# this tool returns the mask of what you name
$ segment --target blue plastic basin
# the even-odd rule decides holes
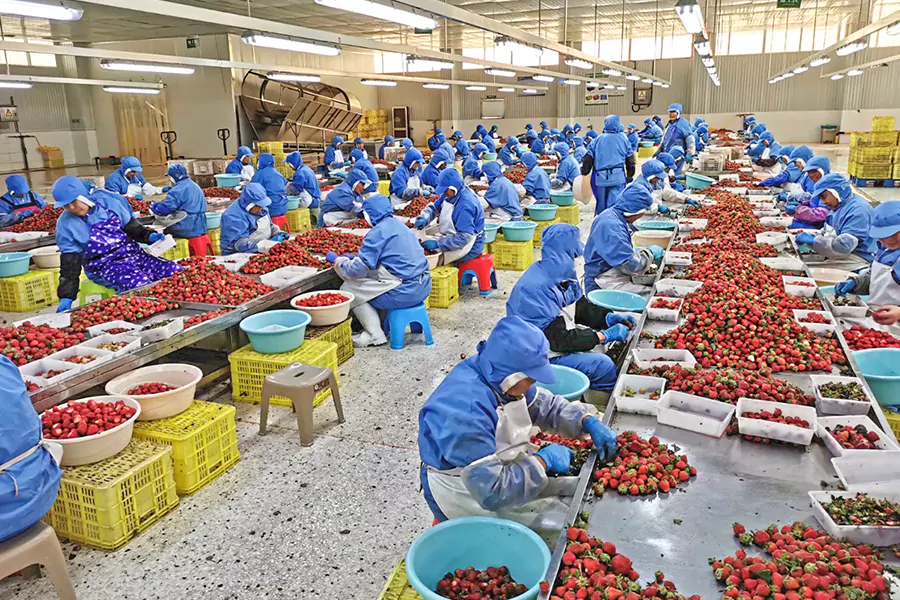
[[[493,161],[497,160],[497,154],[495,153],[484,153],[482,157],[483,161]]]
[[[675,229],[677,223],[673,220],[648,220],[646,221],[638,221],[636,224],[638,230],[665,231],[671,231]]]
[[[482,570],[488,567],[506,566],[514,580],[530,588],[526,593],[515,597],[516,600],[533,600],[539,592],[539,583],[545,577],[552,555],[543,540],[534,532],[523,525],[512,521],[489,517],[465,517],[450,520],[429,529],[414,540],[407,554],[405,563],[408,581],[424,600],[443,600],[435,591],[438,581],[447,573],[456,569],[465,569],[469,566]]]
[[[616,290],[595,290],[588,293],[588,300],[594,304],[615,311],[642,312],[646,305],[646,299],[639,295],[633,293]]]
[[[889,406],[900,405],[900,348],[882,348],[854,351],[853,357],[880,405]]]
[[[655,142],[651,141],[643,141],[639,142],[639,147],[646,148],[652,147],[655,146]]]
[[[239,174],[215,174],[214,176],[219,187],[233,188],[239,186],[241,179]]]
[[[485,223],[484,227],[485,229],[485,243],[493,243],[496,239],[497,233],[501,226],[500,224],[496,223]]]
[[[287,198],[287,210],[295,210],[299,208],[300,196],[292,196],[288,195]]]
[[[26,252],[15,252],[11,253],[4,253],[0,254],[0,277],[10,277],[24,274],[29,270],[29,266],[31,255]]]
[[[220,212],[206,212],[206,224],[207,230],[219,228],[221,223],[222,213]]]
[[[537,204],[527,207],[530,218],[535,221],[549,221],[554,219],[558,208],[557,204]]]
[[[295,310],[274,310],[257,314],[243,319],[240,323],[240,327],[247,335],[254,350],[267,354],[275,354],[293,351],[301,346],[304,342],[306,328],[311,320],[310,314]]]
[[[573,400],[579,398],[588,390],[590,382],[588,377],[584,373],[572,368],[560,365],[551,365],[556,377],[556,382],[552,384],[537,382],[536,385],[546,389],[556,395],[560,395],[569,400]]]
[[[692,189],[701,190],[706,188],[715,183],[714,179],[702,175],[691,173],[686,174],[686,185]]]
[[[515,222],[508,222],[501,225],[504,237],[506,241],[527,241],[533,239],[537,223],[525,221],[517,221]]]
[[[551,191],[550,198],[551,203],[558,206],[571,206],[574,202],[574,193],[570,190],[565,191]]]

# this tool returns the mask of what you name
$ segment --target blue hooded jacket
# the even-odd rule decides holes
[[[630,144],[631,144],[632,154],[638,151],[639,144],[640,138],[636,129],[636,124],[629,124],[628,127],[631,131],[625,134],[626,136]]]
[[[452,167],[441,172],[435,192],[440,195],[437,200],[425,207],[420,215],[430,222],[440,215],[445,201],[454,206],[452,218],[455,234],[443,235],[437,240],[440,251],[457,250],[466,246],[474,236],[474,244],[468,253],[457,262],[463,262],[481,255],[484,247],[484,214],[481,204],[475,194],[466,186],[460,173]],[[448,198],[444,193],[451,187],[455,189],[456,193],[453,198]]]
[[[129,183],[137,183],[142,186],[146,184],[146,180],[141,174],[143,169],[139,160],[133,156],[126,156],[122,158],[120,168],[109,175],[105,182],[105,189],[125,196],[128,189]],[[130,169],[133,173],[130,180],[125,177],[124,173]]]
[[[575,136],[572,138],[573,146],[574,144],[573,156],[578,163],[581,164],[585,155],[586,155],[587,151],[585,144],[585,140],[580,136]]]
[[[156,215],[165,216],[177,211],[183,211],[188,213],[187,217],[181,221],[167,228],[166,232],[176,237],[189,239],[206,234],[207,229],[206,222],[207,201],[202,189],[188,177],[186,168],[178,162],[168,168],[167,173],[174,181],[165,199],[150,206],[150,211]]]
[[[604,131],[588,148],[587,155],[593,156],[594,183],[600,187],[615,187],[625,184],[625,161],[632,154],[631,145],[624,134],[618,115],[608,115],[604,122]]]
[[[518,160],[518,140],[514,137],[510,137],[506,144],[500,149],[498,156],[499,160],[505,165],[509,167],[515,165]]]
[[[384,160],[385,153],[385,149],[391,146],[395,140],[394,136],[389,135],[385,135],[383,144],[378,148],[378,159]]]
[[[328,212],[341,211],[351,213],[358,217],[362,216],[362,204],[363,198],[361,194],[356,194],[353,189],[360,181],[366,181],[368,187],[369,182],[364,172],[360,170],[355,169],[350,172],[345,180],[328,193],[321,206],[318,222],[319,227],[325,227],[324,217]]]
[[[850,251],[871,263],[877,249],[877,240],[872,237],[870,232],[874,213],[872,206],[865,200],[853,192],[851,184],[840,173],[831,173],[824,176],[816,183],[813,193],[813,198],[819,198],[825,190],[834,190],[839,198],[839,205],[826,217],[826,223],[832,227],[837,235],[829,244],[832,251],[846,254],[853,242],[845,236],[852,236],[856,241],[855,247]],[[813,247],[819,253],[818,235],[817,242]]]
[[[326,171],[330,169],[332,164],[336,162],[336,150],[339,149],[344,142],[344,140],[341,136],[337,135],[332,137],[332,141],[328,148],[325,150],[323,162]],[[347,157],[343,157],[343,152],[341,153],[345,163]]]
[[[428,148],[433,152],[439,148],[442,142],[443,131],[440,129],[435,129],[433,134],[427,141]]]
[[[668,152],[675,146],[679,146],[685,149],[686,154],[696,154],[696,140],[693,129],[688,121],[682,116],[683,112],[682,104],[674,103],[668,107],[669,112],[678,112],[678,118],[669,122],[665,130],[659,150],[661,152]]]
[[[321,197],[321,192],[318,181],[312,169],[304,163],[300,152],[294,151],[287,156],[284,162],[294,169],[294,174],[292,178],[292,182],[293,186],[296,191],[304,190],[309,193],[312,198],[312,202],[309,208],[319,208]]]
[[[471,153],[471,149],[467,140],[459,138],[455,145],[455,150],[456,154],[459,158],[464,160]]]
[[[65,211],[58,216],[55,238],[61,253],[75,253],[84,255],[90,236],[91,228],[98,223],[108,220],[114,214],[118,217],[123,228],[133,219],[133,213],[126,199],[122,196],[104,189],[98,189],[88,192],[81,181],[76,176],[64,176],[53,183],[53,196],[57,207],[61,207],[83,195],[94,204],[84,217]]]
[[[545,203],[549,201],[551,188],[549,176],[544,169],[539,166],[537,156],[530,152],[526,152],[522,157],[522,162],[529,170],[522,184],[528,194],[535,198],[538,203]]]
[[[523,212],[515,186],[509,179],[502,175],[501,166],[495,160],[484,164],[482,170],[487,179],[490,186],[483,197],[490,207],[497,209],[501,209],[510,215],[513,220],[521,220]]]
[[[407,150],[412,149],[414,145],[412,140],[409,138],[403,138],[401,141],[401,146],[405,148]]]
[[[377,192],[379,179],[378,174],[374,166],[369,160],[365,158],[363,151],[359,150],[358,148],[354,148],[350,154],[350,158],[353,170],[362,170],[371,184],[364,189],[362,193],[367,194]]]
[[[487,149],[485,145],[479,142],[475,147],[470,155],[465,161],[463,165],[463,177],[472,177],[476,179],[480,179],[482,175],[482,171],[479,165],[479,161]]]
[[[577,161],[574,156],[569,154],[569,145],[563,142],[559,142],[553,147],[559,161],[555,178],[571,185],[580,174],[580,169]]]
[[[220,243],[222,255],[229,255],[240,252],[258,252],[257,244],[251,244],[247,238],[258,229],[258,221],[269,213],[266,208],[272,204],[262,185],[251,182],[244,187],[240,196],[223,213],[220,226]],[[251,203],[264,209],[257,215],[250,214],[248,207]]]
[[[395,170],[391,177],[390,186],[390,194],[399,197],[406,191],[409,179],[420,175],[423,159],[422,153],[418,149],[410,148],[405,154],[403,161]],[[418,163],[418,167],[414,170],[412,168],[413,163]]]
[[[787,168],[777,175],[766,179],[759,184],[768,187],[780,187],[787,183],[799,183],[803,186],[802,179],[808,179],[803,173],[803,168],[797,166],[794,161],[800,159],[804,165],[813,157],[812,149],[805,145],[801,145],[790,151]],[[790,147],[783,147],[781,156],[784,156],[785,150]],[[763,133],[763,138],[771,134],[768,131]]]
[[[258,169],[251,180],[252,183],[258,183],[264,187],[268,196],[271,201],[271,204],[268,210],[271,217],[276,217],[283,216],[287,211],[286,179],[274,168],[275,160],[273,155],[268,153],[261,153],[258,158]]]
[[[252,157],[253,154],[251,149],[246,146],[240,146],[238,149],[236,158],[232,159],[226,167],[225,173],[230,174],[240,174],[244,166],[244,165],[240,160],[245,157]]]
[[[421,179],[423,185],[433,187],[437,186],[439,176],[442,170],[445,169],[452,160],[452,158],[448,158],[443,149],[439,148],[433,153],[427,166],[424,168]]]
[[[0,196],[0,215],[8,214],[18,209],[27,208],[43,209],[46,205],[44,198],[35,192],[31,190],[25,177],[17,173],[6,178],[5,182],[7,186],[8,190],[3,196]]]

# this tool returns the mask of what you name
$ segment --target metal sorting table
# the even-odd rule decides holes
[[[824,481],[831,490],[838,482],[828,449],[815,438],[807,448],[746,442],[738,435],[715,438],[658,423],[655,417],[616,411],[615,399],[611,395],[603,421],[617,432],[634,431],[644,438],[655,436],[688,456],[689,463],[697,469],[697,477],[667,494],[632,497],[619,495],[614,489],[597,498],[593,492],[592,474],[597,467],[597,454],[593,451],[583,467],[566,521],[570,525],[582,511],[588,514],[588,535],[616,544],[618,550],[631,559],[643,582],[652,579],[655,572],[662,570],[684,596],[699,594],[701,598],[717,598],[723,595],[707,559],[731,556],[739,547],[732,533],[732,523],[741,522],[750,530],[802,521],[822,529],[813,514],[807,492],[822,490]],[[836,336],[849,362],[845,369],[852,369],[866,390],[872,404],[868,416],[880,426],[885,437],[897,441],[859,370],[841,330],[861,321],[835,317],[839,325]],[[653,346],[653,340],[641,340],[641,331],[660,336],[680,323],[649,320],[644,310],[630,338],[620,376],[627,374],[632,362],[632,350]],[[554,585],[566,545],[565,527],[557,539],[545,579]],[[800,387],[805,393],[813,394],[812,373],[784,372],[773,375]],[[785,253],[798,255],[793,237]],[[816,296],[828,311],[821,292],[817,287]],[[548,600],[550,592],[538,594],[538,600]],[[657,282],[663,275],[665,264],[658,271]],[[805,276],[810,277],[809,267],[804,265]],[[675,237],[669,247],[682,242]]]
[[[243,318],[274,307],[300,294],[330,283],[341,281],[332,269],[327,269],[288,286],[280,288],[237,307],[230,312],[185,330],[165,340],[145,345],[135,352],[126,354],[91,369],[87,369],[54,385],[39,389],[31,394],[32,402],[39,413],[55,405],[59,404],[111,379],[162,358],[183,348],[196,345],[219,334],[226,336],[220,351],[235,351],[240,345],[240,333],[236,327]],[[182,308],[153,315],[150,319],[195,315],[230,307],[225,305],[179,302]],[[256,276],[241,275],[253,278],[259,280]]]

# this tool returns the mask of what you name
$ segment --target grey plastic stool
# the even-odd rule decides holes
[[[283,396],[291,399],[296,415],[302,446],[310,446],[314,440],[313,417],[313,403],[317,394],[327,386],[330,386],[332,396],[338,416],[338,422],[343,424],[344,420],[337,380],[331,369],[297,362],[293,363],[266,377],[262,388],[259,436],[266,434],[269,401],[272,396]]]
[[[43,522],[38,522],[36,525],[17,535],[0,543],[0,580],[29,566],[39,564],[43,565],[58,595],[61,600],[76,600],[76,595],[68,573],[66,561],[56,534],[52,528]]]

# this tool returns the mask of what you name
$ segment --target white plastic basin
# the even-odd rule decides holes
[[[140,421],[150,421],[170,417],[187,410],[194,398],[197,385],[203,375],[201,370],[196,366],[176,363],[146,366],[111,380],[106,384],[105,389],[108,394],[119,396],[126,396],[139,402],[141,406]],[[127,392],[139,384],[158,382],[178,387],[177,389],[158,394],[130,396]]]
[[[85,402],[93,400],[99,403],[114,403],[120,400],[137,411],[132,417],[114,428],[91,436],[71,439],[59,440],[48,438],[52,442],[59,443],[63,448],[64,452],[61,461],[61,466],[75,466],[91,464],[104,460],[123,450],[131,441],[134,423],[141,415],[141,404],[131,397],[112,395],[110,396],[97,396],[72,401],[72,403]],[[59,406],[65,408],[68,403]]]
[[[310,315],[311,319],[310,326],[326,326],[338,324],[346,320],[349,316],[351,302],[355,299],[352,293],[341,290],[320,290],[302,294],[295,297],[291,300],[292,307]],[[314,307],[298,306],[297,302],[303,299],[323,293],[330,293],[341,294],[347,298],[346,302],[324,307]]]

